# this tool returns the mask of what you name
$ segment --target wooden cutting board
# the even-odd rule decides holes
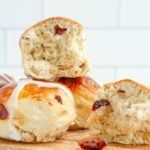
[[[79,131],[70,131],[63,135],[60,139],[50,143],[46,143],[30,144],[23,143],[10,141],[6,140],[0,139],[0,150],[81,150],[80,146],[79,146],[78,142],[85,140],[91,140],[96,138],[92,136],[88,130],[81,130]],[[102,150],[150,150],[150,146],[133,146],[129,145],[113,144],[109,144]]]

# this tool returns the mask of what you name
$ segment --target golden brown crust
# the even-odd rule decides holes
[[[0,74],[0,104],[4,104],[8,101],[10,96],[11,96],[11,94],[13,91],[16,85],[16,82],[13,77],[10,76],[6,74]]]
[[[71,78],[60,78],[58,81],[66,85],[71,89],[75,90],[79,90],[80,86],[82,86],[87,87],[85,88],[92,90],[90,91],[94,91],[98,89],[99,87],[99,86],[94,80],[87,76],[81,76],[83,77]]]
[[[87,93],[85,91],[86,88],[89,92],[94,93],[98,92],[96,91],[99,90],[100,87],[94,80],[87,76],[81,76],[83,77],[71,78],[61,78],[57,81],[65,85],[70,89],[71,89],[72,92],[78,92],[78,94],[83,95],[85,95],[86,98]]]
[[[94,80],[87,76],[81,76],[83,77],[71,78],[61,78],[57,81],[67,86],[72,92],[75,100],[75,103],[77,115],[75,122],[75,124],[69,129],[74,130],[79,129],[88,128],[87,122],[87,118],[88,118],[92,110],[92,105],[94,101],[98,98],[98,95],[100,87]]]
[[[83,29],[83,27],[80,23],[69,18],[61,17],[57,16],[59,17],[54,17],[48,18],[44,20],[37,23],[26,30],[21,36],[19,42],[20,48],[21,46],[21,41],[24,35],[29,31],[37,27],[37,26],[41,26],[46,23],[52,20],[60,21],[71,22],[69,23],[74,24],[78,26]]]
[[[83,28],[83,27],[80,23],[69,18],[63,17],[57,16],[59,17],[54,17],[48,18],[40,22],[33,26],[34,27],[38,25],[44,24],[44,23],[49,21],[52,20],[62,21],[69,22],[73,24],[79,25],[78,26]]]
[[[38,85],[32,84],[27,84],[21,91],[19,95],[19,99],[23,99],[29,96],[31,96],[34,100],[38,100],[39,101],[44,100],[43,97],[47,98],[45,97],[49,94],[47,93],[56,94],[60,93],[59,89],[58,88],[54,88],[40,87],[36,86]]]
[[[37,85],[33,84],[28,84],[20,91],[19,98],[19,99],[28,97],[29,95],[38,100],[36,96],[36,95],[40,95],[41,96],[47,95],[47,93],[52,93],[50,94],[54,93],[52,94],[56,93],[56,94],[60,93],[59,89],[55,88],[39,87]],[[0,104],[5,104],[9,99],[9,98],[11,95],[13,91],[16,86],[16,84],[12,84],[6,83],[1,87],[0,88]],[[44,83],[44,80],[43,81]]]
[[[14,85],[9,85],[11,86],[8,86],[4,88],[0,89],[0,102],[1,104],[5,104],[9,99],[9,98],[11,95],[11,94],[13,91],[15,87]]]
[[[48,93],[55,94],[60,94],[60,95],[62,94],[61,90],[57,89],[58,88],[54,88],[38,87],[37,85],[33,84],[28,84],[20,91],[19,95],[19,99],[23,99],[28,97],[29,96],[33,98],[35,100],[39,100],[37,101],[44,100],[43,97],[45,97]],[[12,85],[6,85],[5,87],[1,88],[0,89],[0,104],[4,104],[7,103],[7,102],[13,91],[16,86],[15,84],[10,84]]]
[[[44,100],[43,97],[47,97],[45,96],[49,93],[54,94],[58,94],[58,93],[62,94],[60,90],[56,88],[51,88],[41,87],[41,88],[34,84],[28,84],[20,91],[19,95],[19,99],[21,99],[25,98],[29,96],[33,96],[31,97],[35,100],[41,101],[39,100]],[[9,100],[9,98],[11,95],[16,85],[12,84],[13,85],[8,85],[0,89],[0,104],[4,104],[8,102],[7,101]]]
[[[114,82],[108,83],[104,85],[104,88],[108,89],[109,88],[112,86],[116,86],[123,83],[128,83],[132,85],[132,86],[141,90],[145,92],[150,92],[150,88],[136,82],[130,79],[124,79]]]

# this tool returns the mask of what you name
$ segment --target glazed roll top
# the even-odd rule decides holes
[[[1,129],[0,136],[1,138],[10,139],[18,141],[31,142],[45,142],[54,140],[67,130],[70,125],[74,122],[76,116],[73,97],[70,91],[64,86],[60,84],[56,83],[31,80],[32,79],[24,79],[14,84],[8,82],[2,86],[1,85],[0,92],[0,131]]]

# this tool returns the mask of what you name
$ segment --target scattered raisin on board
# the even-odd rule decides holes
[[[93,141],[84,141],[80,143],[79,142],[80,147],[84,150],[101,150],[106,146],[106,142],[104,140],[100,140],[96,141],[97,140]]]

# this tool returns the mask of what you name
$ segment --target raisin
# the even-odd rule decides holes
[[[110,102],[109,101],[105,99],[103,99],[95,101],[92,107],[93,112],[94,111],[99,108],[101,107],[110,105]]]
[[[120,90],[117,91],[117,93],[120,93],[124,94],[125,92],[125,91],[120,89]]]
[[[101,141],[97,141],[97,146],[98,150],[101,150],[107,145],[105,141],[103,140],[99,140]]]
[[[106,142],[104,140],[100,140],[98,141],[86,141],[79,143],[80,147],[85,150],[101,150],[106,146]]]
[[[84,63],[79,66],[81,68],[83,68],[85,65],[85,63]]]
[[[54,27],[55,31],[55,35],[62,35],[66,30],[67,32],[67,28],[62,28],[57,25]]]
[[[8,115],[8,111],[7,110],[3,104],[0,104],[0,119],[4,119],[2,120],[7,119]]]
[[[55,95],[55,99],[61,104],[62,104],[62,100],[61,96],[57,95]]]
[[[97,150],[97,142],[95,141],[86,141],[79,143],[80,147],[84,149],[91,150]]]

